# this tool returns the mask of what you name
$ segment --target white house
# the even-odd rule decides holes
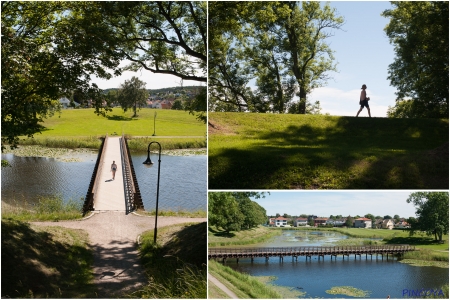
[[[372,228],[372,220],[367,218],[357,218],[359,219],[355,219],[355,227],[358,228]]]
[[[275,218],[270,218],[269,220],[269,224],[270,226],[279,227],[283,227],[287,225],[287,223],[288,219],[280,216],[281,217]]]
[[[296,218],[294,221],[294,226],[297,227],[302,226],[306,226],[308,222],[308,219],[307,218],[303,218],[299,217],[301,218]]]
[[[383,219],[382,228],[385,229],[393,229],[394,225],[394,223],[392,219],[385,219],[384,221]]]
[[[59,99],[59,103],[61,104],[62,108],[66,109],[67,108],[70,106],[70,100],[68,98],[64,97]]]

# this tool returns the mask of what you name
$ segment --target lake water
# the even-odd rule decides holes
[[[97,154],[85,155],[82,162],[64,162],[52,158],[32,157],[19,157],[12,154],[2,154],[2,158],[8,161],[12,167],[1,168],[1,193],[2,201],[9,203],[22,203],[26,201],[30,203],[36,202],[39,196],[61,195],[66,201],[70,199],[76,200],[85,197],[96,161]],[[207,155],[179,156],[161,155],[161,166],[159,205],[159,210],[184,210],[189,211],[206,210],[207,195],[206,190],[207,173],[206,169]],[[145,209],[150,210],[155,209],[156,200],[157,172],[158,166],[157,157],[154,153],[152,157],[155,163],[152,168],[147,168],[142,165],[146,158],[146,154],[133,154],[132,159],[143,200]]]
[[[305,298],[354,298],[348,296],[327,294],[325,291],[335,286],[351,286],[366,291],[370,291],[369,298],[386,298],[388,294],[392,298],[403,298],[403,293],[407,290],[428,289],[437,289],[449,282],[449,270],[445,268],[429,267],[416,267],[398,262],[395,257],[381,260],[381,256],[370,258],[349,256],[344,259],[340,256],[332,260],[327,255],[324,260],[313,256],[311,260],[300,257],[296,261],[289,257],[285,257],[283,261],[274,257],[267,261],[263,258],[255,258],[253,262],[249,259],[239,259],[239,264],[233,259],[227,260],[226,265],[238,271],[256,276],[276,276],[276,280],[271,283],[278,285],[285,286],[306,292]],[[268,243],[256,245],[261,247],[312,246],[333,246],[333,240],[346,239],[346,236],[338,233],[283,230],[283,234]],[[298,239],[294,237],[308,237]],[[314,236],[320,236],[317,240]]]

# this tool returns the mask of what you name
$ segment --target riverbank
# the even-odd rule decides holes
[[[25,201],[21,201],[21,204],[10,204],[3,201],[1,203],[1,215],[2,219],[14,220],[23,222],[40,221],[54,221],[56,222],[64,220],[80,220],[84,217],[81,212],[84,200],[82,199],[77,201],[73,200],[70,200],[66,202],[59,196],[48,196],[46,197],[39,197],[39,201],[33,205],[29,204]],[[175,211],[167,210],[159,210],[157,216],[195,218],[206,218],[206,211],[200,210],[191,212],[184,210]],[[154,216],[156,211],[139,211],[135,213],[144,216]]]
[[[211,225],[208,229],[208,243],[209,247],[235,246],[240,245],[248,245],[260,243],[264,242],[282,233],[280,231],[270,231],[267,227],[261,226],[247,230],[235,231],[226,232]]]
[[[305,293],[294,288],[279,286],[270,283],[277,278],[269,276],[259,276],[257,277],[237,272],[228,267],[221,264],[213,260],[210,260],[208,266],[208,272],[210,273],[241,299],[249,299],[247,298],[259,299],[301,298]],[[217,291],[213,285],[208,288],[208,298],[218,298],[221,293]]]

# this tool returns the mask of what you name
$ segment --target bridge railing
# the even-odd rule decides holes
[[[127,214],[138,209],[143,209],[144,207],[142,199],[134,169],[130,152],[128,147],[127,140],[123,134],[120,142],[121,148],[122,166],[124,186],[124,191],[126,211]]]
[[[82,210],[83,215],[90,211],[94,210],[94,200],[98,187],[99,178],[104,164],[101,163],[103,155],[107,145],[108,135],[107,133],[100,147],[96,162],[88,189]]]
[[[327,247],[315,246],[293,247],[273,247],[251,248],[209,248],[207,253],[211,256],[233,255],[248,256],[263,256],[268,255],[273,256],[282,255],[286,256],[295,255],[323,255],[346,254],[371,253],[381,253],[385,252],[387,253],[411,251],[415,250],[415,246],[407,245],[401,245],[359,246],[335,246]]]

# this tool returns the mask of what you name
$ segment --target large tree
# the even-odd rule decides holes
[[[137,110],[146,105],[146,101],[148,97],[148,93],[145,87],[146,83],[138,79],[137,77],[133,76],[130,80],[126,80],[121,86],[117,94],[117,100],[120,104],[123,110],[126,111],[129,109],[133,109],[134,114],[133,117],[137,117]]]
[[[139,1],[135,2],[123,1],[109,1],[105,2],[93,2],[105,17],[104,22],[112,28],[117,39],[117,49],[132,63],[130,69],[136,70],[143,69],[156,73],[169,74],[176,76],[184,80],[190,80],[206,82],[207,50],[207,1]]]
[[[448,118],[449,72],[449,1],[392,1],[393,9],[385,10],[381,15],[390,19],[385,31],[394,47],[396,56],[388,71],[391,85],[397,88],[397,102],[394,108],[390,108],[389,117],[441,117]],[[405,100],[413,100],[408,102]]]
[[[239,231],[244,221],[244,216],[241,212],[238,203],[232,193],[228,192],[212,192],[208,194],[208,220],[209,224],[216,227],[221,228],[227,232],[234,231]]]
[[[292,2],[268,1],[266,2],[214,2],[210,4],[209,17],[209,88],[210,110],[219,111],[241,111],[286,113],[290,106],[292,112],[294,96],[299,96],[296,113],[307,113],[307,103],[306,96],[315,88],[324,84],[328,78],[327,72],[336,70],[331,50],[324,40],[331,35],[331,30],[340,29],[344,19],[336,16],[336,12],[326,3],[322,9],[319,2]],[[253,79],[257,88],[253,91],[249,85]]]
[[[1,104],[2,150],[5,143],[17,145],[19,136],[32,136],[43,128],[40,123],[58,109],[58,99],[63,95],[69,96],[75,90],[93,100],[97,113],[103,113],[103,95],[96,85],[90,85],[90,75],[94,74],[102,78],[110,78],[111,74],[105,70],[116,70],[116,74],[121,73],[117,68],[120,61],[120,54],[111,47],[111,40],[98,40],[99,33],[107,34],[109,29],[101,22],[102,16],[83,2],[42,2],[38,1],[28,2],[11,1],[1,3],[1,29],[2,33],[1,46]],[[90,19],[86,22],[85,16]]]
[[[424,231],[429,235],[435,235],[435,240],[441,242],[444,234],[448,234],[449,228],[449,203],[448,192],[416,192],[409,195],[407,202],[409,203],[413,203],[416,208],[416,214],[417,218],[415,221],[411,220],[411,229],[410,234],[412,235],[417,231]]]

